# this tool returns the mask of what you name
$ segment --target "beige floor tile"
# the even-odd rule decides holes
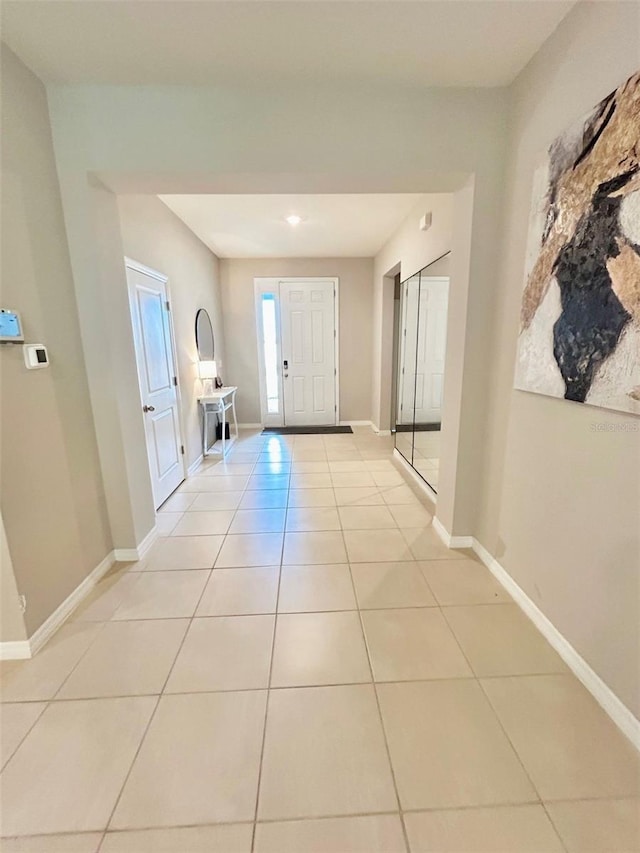
[[[217,569],[212,572],[196,612],[196,616],[225,616],[276,613],[278,590],[279,567],[268,567]]]
[[[387,563],[353,563],[351,569],[360,609],[394,608],[435,606],[436,602],[423,576],[415,562],[391,562]]]
[[[375,482],[371,473],[365,470],[357,472],[334,472],[331,476],[334,488],[363,488],[375,486]]]
[[[188,478],[180,487],[180,494],[235,491],[243,491],[246,487],[248,480],[248,476],[223,476],[215,477],[201,475]]]
[[[288,498],[288,492],[285,488],[275,490],[256,490],[245,492],[238,507],[242,510],[271,509],[286,507]]]
[[[161,512],[156,515],[156,531],[159,537],[169,536],[184,515],[184,512]]]
[[[291,472],[291,461],[275,460],[267,462],[258,462],[254,468],[252,473],[256,475],[268,474],[281,475],[285,474],[288,476]]]
[[[74,699],[100,697],[154,694],[161,692],[189,625],[189,619],[168,619],[107,623],[89,650],[56,695],[56,699]]]
[[[396,470],[394,464],[388,459],[369,459],[364,461],[365,469],[372,472],[377,471],[392,471]]]
[[[271,687],[297,687],[307,685],[321,685],[369,682],[371,675],[359,617],[356,611],[289,614],[279,615],[277,620],[271,680]]]
[[[269,670],[275,617],[270,615],[197,618],[193,620],[167,683],[166,693],[190,693],[210,691],[223,691],[267,688],[269,679]]]
[[[206,476],[249,476],[254,470],[255,465],[251,463],[237,463],[231,464],[221,461],[213,465],[208,466],[202,473]]]
[[[277,461],[292,463],[292,457],[291,453],[288,449],[284,448],[282,449],[273,449],[260,453],[258,460],[258,464],[267,463]]]
[[[344,536],[350,563],[365,562],[384,562],[413,560],[413,556],[400,531],[396,529],[386,530],[350,530],[344,531]]]
[[[415,492],[407,484],[386,487],[381,487],[381,494],[385,503],[389,505],[421,504]]]
[[[267,823],[259,823],[256,828],[255,853],[339,853],[405,853],[406,849],[401,821],[399,815],[373,815],[365,816]]]
[[[46,702],[27,702],[25,703],[10,703],[3,705],[0,709],[0,768],[8,761],[46,707]]]
[[[284,554],[282,563],[288,565],[294,565],[346,563],[347,559],[342,532],[309,532],[303,533],[287,532],[285,536]]]
[[[412,853],[563,853],[563,847],[543,807],[533,804],[517,806],[504,806],[489,808],[407,813],[404,817]]]
[[[344,473],[363,472],[368,470],[365,464],[362,460],[341,460],[329,462],[329,469],[331,473]]]
[[[638,796],[640,792],[640,756],[581,684],[571,675],[542,675],[483,680],[482,684],[507,733],[538,790],[543,800]]]
[[[229,491],[218,493],[214,492],[198,494],[189,508],[189,512],[200,511],[212,511],[235,510],[239,505],[244,492],[240,491]]]
[[[335,488],[335,498],[338,506],[352,506],[356,507],[363,506],[380,506],[384,505],[384,501],[380,492],[377,487],[361,487]]]
[[[477,681],[462,679],[378,685],[377,689],[402,809],[426,809],[523,803],[537,800],[536,794]]]
[[[397,527],[396,522],[386,506],[341,506],[339,511],[342,528],[346,530],[385,529]]]
[[[237,464],[250,464],[254,465],[258,460],[259,453],[257,451],[260,447],[260,445],[256,446],[256,452],[246,452],[240,444],[236,444],[232,451],[229,452],[227,458],[227,465],[232,467]]]
[[[259,533],[282,532],[284,528],[286,511],[285,506],[281,508],[242,510],[237,511],[229,530],[229,534]]]
[[[330,461],[355,461],[362,460],[362,456],[360,452],[357,448],[353,449],[327,448],[327,459]]]
[[[616,799],[566,802],[550,802],[545,805],[568,853],[627,853],[638,853],[640,849],[640,801],[636,799]]]
[[[99,624],[77,622],[64,625],[56,633],[34,657],[27,660],[5,661],[0,664],[0,695],[3,702],[38,701],[52,698],[81,658],[99,634],[103,626]]]
[[[289,507],[328,507],[336,505],[336,497],[332,488],[310,488],[305,489],[292,489],[289,493]]]
[[[389,505],[388,507],[398,526],[412,528],[427,527],[432,523],[433,515],[426,507],[420,504],[403,504],[399,505]]]
[[[250,821],[254,817],[267,691],[243,691],[235,693],[218,693],[166,696],[162,697],[157,711],[133,766],[109,828],[126,829],[169,826],[186,826],[211,823]]]
[[[283,534],[279,533],[265,533],[263,534],[244,534],[227,536],[215,564],[216,568],[248,567],[270,565],[280,565],[282,552]]]
[[[142,573],[139,581],[127,595],[113,617],[116,621],[143,619],[162,619],[188,617],[193,615],[210,574],[209,570],[188,570],[177,572],[164,571]]]
[[[190,507],[197,498],[197,494],[193,493],[188,493],[176,492],[167,499],[158,510],[159,515],[165,512],[183,512],[190,508]]]
[[[119,569],[115,567],[123,565],[118,563],[111,572],[102,579],[70,617],[70,621],[87,622],[97,622],[108,621],[113,615],[126,595],[130,592],[140,579],[140,574],[133,570],[144,567],[134,563],[130,568]]]
[[[293,454],[293,461],[327,461],[327,452],[323,449],[311,449],[295,448]]]
[[[384,471],[373,471],[372,475],[374,482],[377,486],[386,487],[401,485],[405,484],[405,479],[399,471],[395,470],[386,470]]]
[[[489,571],[479,562],[472,559],[465,558],[446,560],[430,560],[418,562],[421,570],[440,606],[509,602],[511,598]]]
[[[58,702],[50,704],[3,771],[3,834],[10,835],[73,832],[99,830],[105,827],[156,704],[156,698],[148,697],[103,699],[72,702]]]
[[[289,488],[290,474],[258,474],[250,477],[247,486],[247,490],[280,490]]]
[[[209,511],[189,512],[185,513],[182,519],[176,526],[171,535],[176,537],[189,536],[205,536],[225,534],[228,530],[234,515],[234,510],[220,510],[216,511]]]
[[[287,531],[301,532],[308,531],[320,531],[341,530],[340,520],[336,507],[290,507],[287,513],[286,526]]]
[[[375,680],[379,682],[442,678],[471,677],[472,673],[452,633],[439,610],[434,608],[409,608],[365,611],[361,614]]]
[[[291,468],[292,474],[324,473],[328,473],[330,469],[327,461],[293,461]]]
[[[269,702],[258,814],[260,819],[280,819],[394,811],[397,803],[374,691],[371,685],[309,688],[271,691]]]
[[[332,488],[332,482],[331,475],[326,472],[324,473],[300,473],[292,474],[290,487],[293,489],[326,488]]]
[[[163,538],[156,541],[149,552],[141,562],[141,568],[145,571],[165,571],[199,569],[211,569],[224,539],[223,535],[190,535],[188,536],[175,536]],[[199,512],[185,514],[186,519],[208,517],[210,513]]]
[[[278,612],[285,613],[324,611],[357,609],[348,563],[334,565],[302,566],[284,566],[281,573]]]
[[[253,828],[252,824],[230,824],[228,825],[188,827],[111,832],[107,833],[99,853],[251,853]]]
[[[567,667],[559,656],[530,621],[515,604],[490,605],[443,607],[443,613],[476,675],[481,676],[492,676],[567,672]]]
[[[81,833],[50,835],[27,836],[8,838],[3,838],[1,844],[2,853],[97,853],[103,833]]]
[[[447,548],[442,541],[434,529],[431,527],[425,528],[421,527],[419,528],[402,528],[403,535],[409,545],[414,556],[418,560],[443,559],[455,559],[459,558],[459,551]]]

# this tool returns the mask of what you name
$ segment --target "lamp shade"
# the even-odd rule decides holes
[[[212,360],[203,360],[198,362],[200,379],[215,379],[218,374],[216,361]]]

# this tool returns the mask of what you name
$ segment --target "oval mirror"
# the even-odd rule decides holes
[[[200,361],[213,360],[215,357],[213,329],[209,315],[206,309],[199,309],[196,315],[195,330],[196,344]]]

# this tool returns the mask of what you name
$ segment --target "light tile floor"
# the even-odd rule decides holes
[[[359,428],[354,435],[278,437],[244,433],[224,462],[211,458],[168,500],[157,517],[161,537],[143,561],[113,570],[34,660],[1,664],[2,853],[251,853],[497,853],[620,853],[640,850],[639,756],[489,573],[471,554],[446,550],[431,527],[431,509],[392,460],[392,441]]]

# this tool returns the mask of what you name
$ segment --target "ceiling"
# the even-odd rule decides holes
[[[334,194],[333,195],[162,195],[161,199],[216,255],[223,258],[266,257],[373,257],[422,199],[425,213],[429,211],[429,196],[418,194]],[[294,228],[285,221],[285,216],[298,214],[304,220]]]
[[[574,4],[575,0],[366,0],[359,2],[319,0],[78,0],[2,0],[2,38],[45,82],[119,84],[232,84],[245,85],[292,82],[317,85],[324,83],[421,86],[500,86],[510,84]]]

